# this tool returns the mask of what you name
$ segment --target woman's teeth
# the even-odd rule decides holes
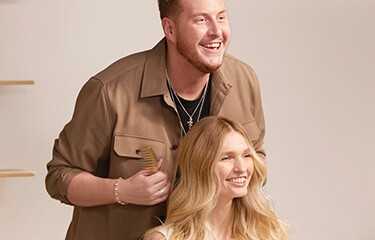
[[[239,183],[242,184],[246,182],[246,177],[237,177],[235,178],[231,178],[227,180],[227,181],[235,183]]]

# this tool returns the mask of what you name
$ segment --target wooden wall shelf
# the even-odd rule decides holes
[[[0,169],[0,178],[15,177],[29,177],[34,176],[34,173],[31,171],[19,169]],[[13,85],[33,85],[35,81],[31,80],[0,80],[0,86]]]
[[[30,177],[35,175],[32,171],[19,169],[0,169],[0,178],[11,177]]]
[[[34,81],[32,80],[0,80],[0,86],[11,85],[33,85],[34,83]]]

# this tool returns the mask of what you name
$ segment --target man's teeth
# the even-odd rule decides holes
[[[217,50],[221,45],[220,41],[219,43],[215,43],[205,44],[204,47],[214,49],[216,48]]]
[[[229,182],[240,183],[245,183],[246,181],[246,177],[236,177],[238,178],[234,178],[228,179]]]

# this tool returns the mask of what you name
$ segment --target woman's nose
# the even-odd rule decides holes
[[[240,156],[238,158],[237,156],[234,162],[234,171],[239,172],[243,172],[247,170],[249,164],[247,162],[248,160]]]

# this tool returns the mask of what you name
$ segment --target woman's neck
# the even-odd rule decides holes
[[[218,201],[217,205],[216,206],[211,213],[209,219],[209,224],[213,234],[214,234],[215,240],[226,240],[231,239],[232,235],[232,217],[233,219],[232,212],[232,200],[228,201]]]

